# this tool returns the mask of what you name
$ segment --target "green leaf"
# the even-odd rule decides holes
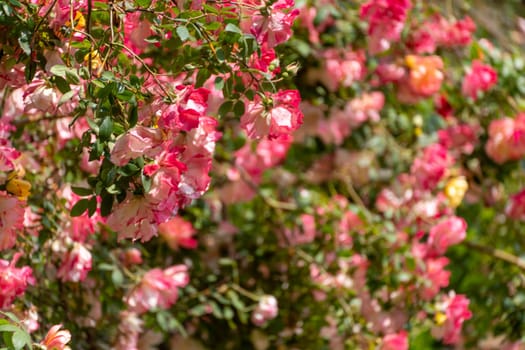
[[[223,61],[226,59],[225,54],[223,49],[219,47],[219,48],[216,49],[216,56],[218,60],[222,62]]]
[[[114,269],[111,275],[112,282],[113,282],[115,286],[119,286],[123,284],[124,278],[122,272],[118,269]]]
[[[148,8],[149,8],[152,2],[152,0],[136,0],[137,5],[141,7]]]
[[[211,75],[211,72],[207,69],[203,68],[198,71],[196,79],[195,87],[202,87],[206,81]]]
[[[58,76],[54,76],[53,78],[52,76],[52,82],[54,83],[61,93],[65,94],[70,91],[71,91],[70,85],[68,84],[64,78]]]
[[[89,203],[89,199],[84,199],[86,198],[79,200],[73,207],[70,214],[72,217],[76,217],[81,215],[88,209]]]
[[[218,112],[220,117],[224,117],[226,115],[232,110],[233,106],[233,102],[231,101],[225,101],[220,107]]]
[[[144,188],[144,192],[149,192],[149,191],[151,187],[152,182],[151,178],[143,174],[141,174],[141,178],[143,187]]]
[[[208,30],[213,31],[219,29],[221,27],[221,23],[219,22],[212,22],[207,24],[206,23],[205,28]]]
[[[104,71],[101,76],[100,79],[103,81],[108,81],[106,82],[115,81],[115,76],[113,72],[111,71]]]
[[[204,305],[198,305],[189,310],[189,314],[194,316],[199,317],[204,315],[207,313],[206,308]]]
[[[102,194],[102,199],[100,208],[101,214],[104,217],[108,216],[111,212],[112,206],[113,206],[113,202],[114,200],[113,195],[107,194],[103,195]]]
[[[79,84],[80,80],[80,78],[76,70],[72,69],[69,69],[65,71],[65,78],[67,82],[75,85]]]
[[[100,80],[93,80],[92,79],[91,84],[99,88],[104,88],[106,85]]]
[[[234,113],[236,117],[240,117],[240,116],[244,115],[245,111],[245,105],[243,101],[237,101],[234,106],[233,109]]]
[[[112,185],[106,188],[106,191],[111,194],[118,194],[120,193],[120,189],[115,185],[117,184],[112,184]]]
[[[224,318],[228,320],[232,319],[234,317],[234,313],[231,307],[226,306],[223,310]]]
[[[135,174],[139,171],[141,170],[141,168],[135,164],[134,164],[130,162],[130,163],[119,169],[118,173],[127,176],[131,176]]]
[[[2,324],[4,325],[0,325],[0,332],[14,332],[18,330],[20,328],[12,324]]]
[[[0,314],[5,316],[9,318],[11,320],[16,323],[19,323],[20,321],[20,319],[14,314],[10,312],[6,311],[0,311]]]
[[[212,312],[212,313],[216,318],[221,319],[223,318],[223,314],[221,309],[217,303],[213,301],[209,301],[209,305],[211,306]]]
[[[216,77],[214,83],[216,91],[217,90],[222,90],[224,86],[224,79],[221,77]]]
[[[31,82],[33,79],[36,73],[36,71],[37,63],[32,61],[26,66],[24,74],[25,76],[26,82]]]
[[[137,106],[133,105],[135,106],[130,107],[129,114],[129,120],[128,118],[129,125],[131,128],[135,126],[138,120],[138,110]]]
[[[111,271],[116,268],[115,267],[114,265],[111,265],[107,263],[100,263],[97,268],[103,271]]]
[[[30,45],[31,39],[31,33],[27,31],[23,31],[19,34],[18,41],[20,46],[26,55],[30,55],[31,53],[31,49]]]
[[[67,102],[74,96],[75,92],[76,91],[70,90],[62,95],[58,102],[58,106],[60,106],[63,104]]]
[[[419,331],[415,330],[410,333],[409,344],[410,344],[409,348],[410,350],[427,349],[432,349],[433,347],[433,342],[431,334],[429,330],[421,330]]]
[[[89,202],[88,209],[88,215],[91,217],[95,212],[97,208],[97,198],[96,196],[92,196]]]
[[[201,6],[203,6],[203,10],[204,8],[207,12],[217,14],[219,13],[218,9],[213,6],[208,5],[208,4],[205,3]]]
[[[17,7],[22,7],[22,3],[17,0],[9,0],[9,2],[13,5]]]
[[[253,101],[255,96],[255,91],[253,90],[249,90],[245,92],[246,99],[247,98],[249,99],[247,100]]]
[[[228,23],[225,28],[224,31],[227,32],[231,32],[241,34],[243,34],[242,30],[237,26],[231,23]]]
[[[16,350],[22,349],[23,347],[27,345],[31,348],[31,344],[32,342],[30,336],[24,331],[20,329],[18,329],[15,333],[14,331],[12,338],[11,338],[13,346]]]
[[[4,332],[6,333],[2,333],[2,337],[6,346],[7,346],[9,350],[13,350],[14,348],[14,346],[12,342],[12,333],[10,332]]]
[[[80,196],[88,196],[92,194],[93,192],[93,190],[89,188],[85,188],[73,186],[71,188],[73,192],[74,193]]]
[[[105,99],[106,98],[116,90],[116,84],[115,82],[111,82],[103,88],[98,91],[97,96],[97,97],[101,99]]]
[[[99,136],[102,141],[107,140],[109,139],[113,131],[113,122],[110,116],[106,117],[105,117],[100,126],[99,131]]]
[[[54,75],[61,77],[65,79],[66,77],[66,71],[70,69],[67,66],[63,65],[55,64],[57,65],[53,65],[50,69],[50,72]]]
[[[181,41],[184,42],[188,40],[191,36],[186,26],[180,26],[176,28],[176,32]]]
[[[244,304],[236,292],[232,290],[228,290],[226,294],[226,296],[230,299],[231,303],[237,310],[241,311],[245,309],[245,305]]]

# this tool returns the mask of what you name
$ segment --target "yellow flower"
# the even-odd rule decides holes
[[[86,22],[86,21],[83,15],[80,11],[76,11],[74,19],[74,24],[75,24],[74,28],[77,30],[82,30],[85,28]],[[68,21],[64,24],[69,27],[72,24],[70,23],[72,22]]]
[[[30,193],[31,185],[29,182],[16,178],[12,178],[7,182],[6,186],[6,190],[10,193],[16,196],[21,200],[26,200]]]
[[[92,50],[90,53],[86,54],[83,61],[89,64],[90,56],[91,58],[91,70],[96,72],[97,71],[102,67],[103,63],[101,59],[100,53],[96,50]]]
[[[444,313],[440,312],[437,312],[434,317],[436,324],[440,326],[444,324],[447,319],[447,317]]]
[[[447,183],[444,191],[450,205],[454,208],[460,205],[468,188],[468,183],[464,176],[459,176],[450,179]]]

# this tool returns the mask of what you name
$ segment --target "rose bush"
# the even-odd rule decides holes
[[[0,345],[5,348],[86,349],[360,349],[521,348],[525,325],[523,220],[525,216],[525,65],[520,47],[525,41],[524,20],[513,13],[505,23],[511,34],[503,43],[497,26],[484,26],[483,7],[413,0],[313,1],[274,0],[191,1],[143,0],[109,1],[81,0],[0,0],[0,199]],[[520,8],[511,0],[506,11]]]

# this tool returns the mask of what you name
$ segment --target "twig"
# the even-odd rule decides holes
[[[124,45],[116,42],[111,43],[111,45],[117,46],[122,48],[124,49],[133,56],[133,58],[139,61],[150,75],[151,75],[155,82],[159,87],[172,104],[173,100],[171,96],[159,80],[158,81],[157,75],[144,61],[141,57],[134,53],[131,49]]]
[[[52,10],[56,4],[58,0],[53,0],[52,4],[50,6],[44,15],[40,20],[35,27],[34,31],[33,29],[33,34],[30,47],[31,47],[31,52],[33,49],[34,43],[36,36],[37,33],[44,21],[49,15]]]
[[[351,179],[346,180],[348,181],[343,181],[349,194],[353,201],[365,211],[368,212],[368,209],[363,201],[357,192],[354,187]]]
[[[36,123],[47,120],[51,121],[52,120],[56,120],[64,118],[68,118],[71,116],[65,115],[51,115],[49,116],[43,116],[35,119],[25,118],[18,119],[11,122],[12,124],[18,128],[21,126],[31,123]]]
[[[250,292],[236,284],[233,284],[229,285],[229,287],[237,292],[242,295],[246,297],[255,301],[259,301],[260,300],[260,296],[257,295],[251,292]]]
[[[525,271],[525,260],[505,251],[478,243],[470,241],[464,240],[463,244],[480,252],[488,255],[516,266],[521,269]]]
[[[91,24],[92,4],[92,0],[87,0],[87,7],[86,26],[86,30],[87,34],[91,36]],[[94,47],[92,42],[88,58],[88,63],[89,77],[91,81],[92,73],[92,59]]]

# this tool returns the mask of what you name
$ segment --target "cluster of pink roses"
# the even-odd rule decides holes
[[[430,53],[434,53],[438,47],[446,47],[467,46],[472,40],[472,36],[476,29],[476,25],[470,17],[466,17],[460,20],[454,21],[450,21],[439,14],[435,14],[427,19],[414,31],[409,36],[408,44],[417,54]]]
[[[208,191],[215,144],[221,137],[218,121],[214,116],[224,99],[221,89],[212,85],[215,80],[240,77],[247,87],[252,86],[257,93],[250,99],[240,96],[238,101],[247,105],[241,119],[241,127],[251,139],[258,139],[256,159],[249,159],[249,143],[238,154],[239,168],[244,168],[257,183],[264,169],[281,162],[291,142],[291,134],[303,121],[299,107],[300,97],[296,90],[265,90],[258,80],[271,82],[281,71],[275,47],[291,38],[293,21],[299,14],[292,0],[281,0],[270,3],[256,0],[239,1],[229,9],[238,13],[238,27],[251,38],[255,37],[260,49],[245,60],[225,62],[232,71],[211,76],[204,87],[196,88],[195,78],[183,72],[168,73],[158,67],[159,74],[152,74],[148,65],[155,66],[152,59],[138,56],[160,47],[150,39],[159,34],[156,21],[173,20],[186,5],[180,0],[162,14],[144,15],[148,10],[126,3],[126,13],[118,18],[109,15],[110,26],[90,16],[103,10],[86,1],[44,1],[38,13],[42,19],[38,26],[58,37],[68,35],[68,39],[44,50],[43,69],[39,66],[31,81],[26,82],[28,68],[3,56],[0,62],[0,95],[3,99],[0,124],[0,251],[17,247],[17,240],[24,231],[36,235],[41,228],[40,217],[29,208],[26,201],[30,185],[22,180],[24,168],[34,176],[49,166],[54,177],[48,180],[58,213],[51,239],[37,247],[51,257],[44,267],[62,283],[83,283],[89,289],[94,283],[88,274],[94,266],[95,233],[111,229],[122,239],[148,241],[159,233],[171,248],[196,248],[195,230],[191,224],[178,216],[180,209]],[[111,51],[123,45],[122,55],[135,65],[133,74],[144,82],[136,95],[147,94],[147,99],[137,98],[137,124],[109,136],[106,155],[95,159],[86,146],[79,158],[82,175],[97,175],[104,161],[121,168],[140,161],[140,173],[129,185],[123,199],[115,203],[108,217],[101,217],[101,198],[95,198],[97,207],[74,217],[68,214],[82,198],[74,193],[70,184],[52,182],[66,176],[60,165],[48,163],[57,153],[82,140],[85,147],[85,135],[95,143],[97,131],[90,134],[98,120],[95,93],[86,91],[107,82],[102,73],[107,70],[118,80],[127,82],[126,72],[109,67],[120,64]],[[164,269],[152,268],[145,272],[138,284],[126,294],[127,311],[123,312],[122,330],[131,329],[129,337],[120,337],[117,342],[122,349],[134,348],[141,329],[140,315],[148,311],[168,308],[176,302],[179,289],[189,284],[188,268],[183,264]],[[0,310],[11,308],[14,300],[22,295],[28,286],[36,282],[30,267],[14,267],[21,255],[17,252],[11,262],[0,259]],[[47,131],[43,140],[23,130],[22,141],[35,147],[35,153],[17,151],[11,143],[11,134],[17,126],[37,122]],[[72,336],[55,325],[41,344],[50,348],[64,349]],[[124,267],[142,263],[140,250],[128,249],[119,256]],[[103,42],[94,50],[90,31],[96,27],[111,33],[111,44]],[[276,303],[262,303],[259,311],[268,320],[276,316]],[[92,46],[86,55],[77,48],[87,41]],[[203,11],[202,1],[192,1],[190,8]],[[210,22],[224,20],[211,12],[206,15]],[[215,3],[216,9],[229,8],[230,3]],[[85,189],[87,183],[77,178],[75,185]],[[204,41],[200,39],[183,45],[203,45]],[[79,116],[79,105],[87,101],[87,106]],[[170,39],[173,32],[167,32],[161,39]],[[146,6],[152,8],[157,5],[154,0]],[[234,47],[235,58],[241,48]],[[221,29],[209,34],[219,36]],[[41,62],[34,56],[30,62]],[[225,24],[235,27],[233,20]],[[119,6],[110,4],[113,11]]]
[[[303,126],[298,130],[296,134],[299,141],[306,136],[318,136],[327,144],[341,145],[346,137],[350,136],[352,131],[367,121],[376,122],[380,120],[380,112],[385,104],[383,92],[373,91],[361,95],[347,102],[343,109],[336,107],[332,107],[328,112],[328,118],[325,117],[325,112],[323,106],[316,106],[306,101],[301,104],[301,109],[306,118]]]
[[[388,50],[391,44],[400,40],[401,35],[408,12],[412,6],[410,0],[371,0],[360,6],[360,17],[368,22],[369,50],[370,54],[376,54]]]
[[[119,233],[119,238],[140,239],[144,242],[157,235],[157,226],[170,219],[182,207],[205,192],[209,185],[210,179],[209,174],[215,143],[220,137],[220,133],[216,131],[217,121],[206,115],[208,90],[202,89],[194,89],[190,87],[178,86],[181,98],[179,104],[166,106],[159,110],[160,117],[158,121],[159,128],[137,125],[118,138],[111,152],[111,160],[115,165],[124,166],[131,160],[142,156],[147,158],[143,173],[151,179],[151,188],[142,196],[133,195],[130,190],[125,200],[116,206],[106,222],[112,229]]]
[[[425,282],[418,292],[423,300],[432,300],[441,290],[449,285],[450,272],[444,270],[449,261],[444,255],[450,246],[458,244],[466,238],[466,231],[467,225],[464,219],[453,215],[453,209],[457,204],[458,196],[460,202],[467,188],[459,187],[460,179],[450,178],[444,192],[440,192],[440,184],[450,176],[450,169],[454,164],[454,160],[449,154],[446,148],[439,144],[434,144],[425,148],[421,155],[414,160],[409,174],[402,174],[398,179],[399,183],[390,189],[383,189],[377,200],[376,205],[379,210],[386,213],[395,213],[400,211],[407,214],[399,215],[397,220],[400,230],[414,227],[419,231],[411,240],[404,232],[400,237],[412,243],[412,253],[421,263],[417,273]],[[461,322],[447,323],[444,333],[444,342],[451,343],[457,341],[457,337],[451,334],[459,334],[463,320],[470,318],[470,314],[466,308],[465,315]],[[449,186],[458,186],[453,193]]]

